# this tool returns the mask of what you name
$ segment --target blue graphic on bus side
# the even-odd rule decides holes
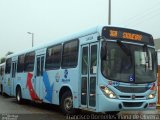
[[[49,101],[50,102],[52,102],[53,86],[53,83],[51,86],[46,70],[43,74],[43,81],[46,89],[47,95],[46,93],[45,99]]]
[[[65,69],[64,74],[64,78],[67,79],[68,75],[68,71],[69,70]]]
[[[64,79],[62,79],[62,82],[70,82],[70,79],[66,79],[68,78],[68,70],[66,68],[64,71]]]

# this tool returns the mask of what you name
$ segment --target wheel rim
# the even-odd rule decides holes
[[[64,107],[66,111],[70,111],[71,110],[73,106],[73,102],[71,97],[67,97],[64,101]]]
[[[17,101],[20,101],[20,95],[18,91],[17,96]]]

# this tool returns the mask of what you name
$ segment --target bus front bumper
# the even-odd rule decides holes
[[[104,95],[98,95],[99,100],[98,101],[98,107],[97,112],[102,112],[113,111],[117,111],[132,110],[152,110],[156,109],[156,104],[157,100],[156,96],[154,99],[140,100],[130,100],[114,99],[110,99],[108,98]]]

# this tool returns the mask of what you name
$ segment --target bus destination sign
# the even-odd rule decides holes
[[[110,37],[115,37],[115,38],[119,37],[124,38],[122,39],[136,40],[141,41],[143,36],[139,34],[136,34],[128,32],[123,32],[115,30],[111,30],[113,29],[109,30],[109,33]],[[122,36],[120,36],[120,35],[121,35]]]
[[[102,31],[102,36],[103,36],[107,39],[117,39],[127,41],[131,41],[140,42],[152,45],[154,45],[152,36],[149,34],[135,30],[128,29],[124,28],[112,27],[104,27]]]

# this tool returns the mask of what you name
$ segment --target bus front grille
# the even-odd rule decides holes
[[[123,102],[123,106],[126,107],[141,107],[143,103],[144,102]]]
[[[127,93],[143,93],[150,89],[149,87],[131,87],[119,86],[115,86],[115,88],[122,92]]]

